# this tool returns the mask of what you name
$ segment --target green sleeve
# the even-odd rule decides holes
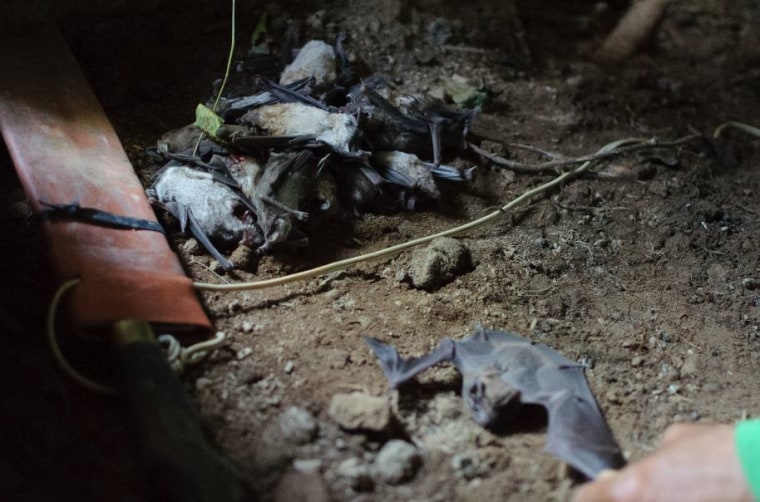
[[[738,455],[751,490],[755,498],[760,500],[760,420],[751,420],[738,423],[735,429],[735,436]]]

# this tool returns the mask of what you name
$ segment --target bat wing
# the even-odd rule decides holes
[[[621,451],[588,385],[584,372],[584,367],[566,358],[558,352],[543,344],[532,344],[529,340],[512,333],[480,329],[469,340],[480,345],[486,341],[493,351],[492,357],[503,371],[501,378],[520,392],[520,399],[523,403],[543,405],[548,411],[548,436],[546,450],[569,464],[587,477],[592,479],[604,469],[617,469],[624,464]]]
[[[454,356],[454,341],[445,337],[434,351],[424,356],[405,359],[401,358],[394,347],[386,344],[373,337],[363,336],[365,341],[379,360],[385,374],[392,388],[396,388],[403,383],[409,380],[422,371],[441,362],[452,361]]]
[[[200,244],[204,246],[209,253],[216,259],[225,270],[233,270],[234,264],[222,255],[220,251],[213,245],[193,214],[191,209],[185,205],[177,202],[169,202],[162,205],[180,222],[180,229],[184,232],[187,228]]]
[[[595,399],[589,389],[581,368],[565,368],[555,371],[556,375],[549,379],[563,379],[567,382],[571,381],[584,386],[586,391],[580,392],[567,389],[547,394],[545,404],[549,416],[547,450],[569,464],[590,479],[594,479],[604,469],[619,469],[625,463],[620,449]]]
[[[515,372],[516,381],[510,382],[521,391],[521,400],[526,403],[543,405],[548,411],[548,436],[546,450],[569,464],[590,479],[595,478],[604,469],[619,469],[624,463],[621,451],[588,385],[583,367],[565,358],[557,352],[544,345],[528,345],[528,348],[536,353],[529,357],[524,354],[521,359],[532,362],[520,372]]]

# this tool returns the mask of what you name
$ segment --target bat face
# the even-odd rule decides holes
[[[470,411],[475,422],[484,427],[491,428],[514,417],[521,407],[519,390],[501,379],[500,373],[495,368],[490,371],[486,371],[481,374],[475,374],[463,375],[463,381],[462,396],[466,406]]]

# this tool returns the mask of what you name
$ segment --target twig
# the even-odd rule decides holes
[[[740,130],[755,137],[760,138],[760,129],[746,124],[734,121],[727,121],[716,128],[713,134],[713,138],[719,138],[723,131],[729,128],[735,128]]]
[[[437,238],[457,235],[481,227],[528,200],[553,189],[588,170],[594,165],[594,159],[590,159],[572,171],[567,171],[559,175],[550,181],[525,192],[521,195],[491,213],[462,225],[441,232],[415,239],[383,249],[353,257],[282,277],[245,283],[229,284],[218,284],[195,282],[194,285],[197,289],[211,291],[236,291],[262,289],[277,286],[296,281],[308,279],[344,269],[356,264],[388,258],[410,248],[427,243]],[[602,159],[604,153],[616,150],[627,144],[648,141],[637,138],[619,140],[604,146],[597,153]]]
[[[475,47],[467,46],[459,46],[447,44],[440,45],[441,49],[454,52],[460,52],[480,54],[494,54],[498,52],[498,51],[491,49],[487,49]]]
[[[534,146],[520,143],[505,143],[504,146],[512,148],[520,149],[540,154],[551,159],[560,159],[564,157],[563,155],[552,152],[545,150],[539,148]]]
[[[508,160],[487,151],[469,142],[467,147],[477,154],[496,165],[521,173],[532,173],[557,172],[560,168],[577,164],[597,161],[653,147],[670,147],[679,146],[700,139],[702,135],[694,134],[669,142],[658,143],[655,139],[638,138],[631,140],[639,142],[632,145],[604,151],[601,150],[595,153],[579,157],[558,159],[534,164],[529,164]]]

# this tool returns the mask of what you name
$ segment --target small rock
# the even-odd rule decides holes
[[[429,406],[433,417],[434,423],[443,423],[452,420],[458,419],[462,415],[463,409],[461,399],[454,395],[438,395]]]
[[[215,274],[220,275],[227,273],[221,263],[214,259],[211,259],[208,265],[209,270]]]
[[[308,27],[315,31],[320,31],[324,29],[324,24],[326,13],[324,9],[316,12],[311,15],[306,19],[306,23]]]
[[[328,415],[344,429],[349,430],[366,430],[379,432],[385,430],[389,425],[391,416],[389,404],[385,398],[377,397],[362,393],[341,393],[333,395],[328,410]]]
[[[284,412],[280,416],[278,420],[280,428],[285,438],[290,441],[297,444],[306,444],[314,440],[318,431],[318,425],[316,420],[307,410],[295,406],[291,406]]]
[[[32,215],[32,211],[31,207],[26,200],[12,202],[8,207],[8,214],[13,220],[18,221],[25,221]]]
[[[421,457],[416,447],[402,440],[391,440],[386,443],[378,453],[372,466],[372,476],[376,481],[394,485],[410,480],[414,475],[421,464]]]
[[[183,251],[189,255],[197,256],[203,253],[197,240],[193,238],[189,238],[181,247]]]
[[[607,401],[611,404],[621,404],[622,400],[621,399],[620,392],[616,389],[611,388],[606,392],[605,396]]]
[[[434,239],[429,246],[424,249],[417,250],[413,253],[409,269],[409,276],[414,287],[428,291],[433,291],[452,281],[458,275],[472,269],[472,263],[469,249],[459,240],[447,237]]]
[[[631,361],[631,366],[634,367],[638,367],[642,365],[644,361],[644,357],[640,356],[634,356]]]
[[[264,376],[261,370],[254,364],[249,361],[242,362],[240,368],[237,373],[237,378],[238,382],[248,385],[255,383],[262,380]]]
[[[679,379],[679,371],[670,364],[666,363],[661,363],[658,377],[668,380]]]
[[[346,479],[353,490],[360,491],[368,491],[372,490],[374,483],[372,479],[369,466],[359,458],[355,457],[351,457],[341,462],[337,467],[336,472],[339,477]]]
[[[759,283],[756,279],[752,278],[746,278],[742,279],[742,287],[749,290],[753,290],[757,289],[760,284]]]
[[[318,472],[322,465],[322,459],[296,459],[293,463],[293,468],[297,471],[304,473]]]
[[[336,70],[336,58],[334,50],[332,46],[320,40],[312,40],[305,44],[299,51],[294,61],[283,70],[280,80],[280,84],[285,85],[307,78],[312,77],[315,79],[315,86],[320,88],[328,86],[335,81],[337,75]]]
[[[251,347],[244,347],[244,348],[237,351],[236,356],[238,360],[240,360],[244,359],[250,355],[251,355],[253,351]]]
[[[247,321],[246,321],[244,322],[243,322],[241,326],[241,330],[245,333],[251,333],[253,329],[253,324]]]
[[[241,245],[237,246],[230,256],[230,261],[239,269],[249,269],[254,267],[259,255],[250,247],[241,243]]]
[[[212,385],[213,381],[209,378],[205,377],[200,377],[195,381],[195,386],[196,390],[200,391],[201,390]]]
[[[489,466],[486,464],[481,462],[476,454],[468,453],[457,453],[451,459],[451,466],[458,478],[471,479],[487,474],[489,470]]]
[[[699,356],[695,351],[689,350],[680,371],[681,377],[690,377],[698,375],[699,363]]]
[[[293,372],[295,368],[295,366],[293,362],[291,361],[287,361],[284,367],[284,372],[287,374],[289,374]]]

